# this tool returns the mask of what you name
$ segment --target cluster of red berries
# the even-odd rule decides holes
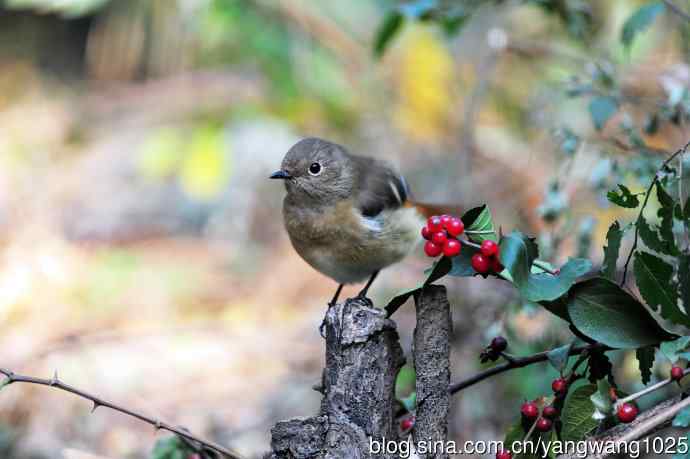
[[[535,429],[540,432],[546,432],[550,431],[553,425],[553,421],[557,418],[559,413],[557,408],[552,405],[545,406],[541,411],[541,417],[537,403],[533,401],[529,401],[522,404],[521,411],[522,418],[530,424],[535,421],[536,421]]]
[[[460,218],[449,216],[451,215],[441,215],[428,218],[427,225],[422,228],[421,234],[427,241],[424,247],[425,253],[430,257],[436,257],[442,254],[448,257],[453,257],[459,255],[461,248],[461,242],[457,239],[464,231],[464,224]]]
[[[471,262],[473,269],[479,273],[484,274],[491,272],[496,273],[500,273],[504,269],[499,260],[499,245],[494,241],[490,240],[486,240],[482,242],[479,252],[473,255]]]
[[[488,346],[484,349],[480,355],[480,359],[481,363],[485,363],[489,361],[496,361],[502,354],[507,348],[508,343],[506,339],[502,336],[495,336],[492,340]]]
[[[620,422],[625,423],[630,423],[634,421],[639,413],[638,407],[633,403],[627,403],[627,402],[620,405],[617,410],[617,416]]]

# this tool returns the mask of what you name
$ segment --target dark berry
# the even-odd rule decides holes
[[[568,386],[568,382],[563,378],[559,378],[552,381],[552,389],[555,395],[564,395],[567,391]]]
[[[558,415],[558,411],[554,406],[551,405],[545,406],[542,411],[542,416],[545,418],[549,419],[553,419],[557,417]]]
[[[452,218],[448,224],[446,225],[446,229],[449,234],[454,237],[458,237],[460,235],[464,232],[464,224],[461,219],[457,218]]]
[[[431,239],[432,242],[438,245],[443,246],[447,240],[448,239],[445,231],[440,231],[432,234]]]
[[[409,417],[404,419],[400,422],[400,424],[401,430],[406,431],[410,429],[414,426],[415,421],[414,417]]]
[[[675,381],[680,381],[684,376],[684,369],[679,366],[673,365],[670,371],[670,378]]]
[[[424,239],[429,240],[431,239],[431,234],[432,234],[429,229],[428,226],[424,226],[421,231],[421,234]]]
[[[435,244],[431,241],[427,241],[424,246],[424,250],[427,256],[431,257],[435,257],[439,256],[442,252],[443,250],[442,246]]]
[[[495,241],[490,240],[486,240],[481,243],[481,253],[486,257],[492,257],[498,254],[498,246]]]
[[[490,270],[493,272],[497,274],[503,271],[504,269],[503,265],[500,262],[497,256],[496,256],[489,258],[490,266]]]
[[[453,257],[459,254],[461,249],[461,244],[459,240],[453,239],[447,239],[443,247],[443,252],[445,256],[449,257]]]
[[[534,402],[524,402],[521,407],[521,413],[526,419],[531,420],[536,419],[539,415],[539,410],[537,406]]]
[[[629,423],[634,421],[639,413],[637,406],[631,403],[624,403],[619,406],[617,412],[617,416],[620,421],[624,423]]]
[[[501,450],[496,453],[496,459],[512,459],[512,453],[509,451],[505,450]]]
[[[507,347],[507,341],[504,337],[500,336],[495,336],[492,340],[489,346],[491,350],[492,350],[499,353],[505,351]]]
[[[551,419],[546,419],[548,418],[541,417],[536,423],[535,427],[537,431],[544,432],[548,432],[552,427],[553,423]]]
[[[489,260],[480,253],[477,253],[472,256],[471,263],[473,269],[479,273],[483,274],[489,272]]]
[[[445,215],[441,215],[440,220],[441,218],[441,222],[444,228],[446,228],[452,219],[453,217],[449,216],[451,215],[443,214]]]
[[[429,229],[429,230],[432,234],[440,231],[443,230],[443,227],[440,216],[433,216],[428,219],[427,225]]]

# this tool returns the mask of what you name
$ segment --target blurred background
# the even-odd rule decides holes
[[[443,18],[427,14],[436,1],[403,4],[404,23],[386,38],[395,1],[324,2],[305,0],[0,0],[0,367],[47,378],[56,370],[63,381],[209,437],[254,458],[269,449],[270,427],[279,420],[316,413],[321,396],[312,389],[323,365],[323,342],[317,329],[336,285],[314,271],[294,253],[283,230],[280,209],[284,188],[268,178],[292,143],[305,136],[319,136],[344,144],[353,152],[389,159],[406,175],[417,200],[473,206],[487,202],[499,226],[539,236],[541,258],[560,263],[570,255],[590,256],[598,265],[607,228],[613,219],[633,217],[607,205],[604,193],[622,179],[638,192],[665,154],[689,140],[685,120],[690,117],[690,24],[668,11],[642,19],[627,42],[621,29],[644,1],[547,0],[446,2]],[[161,435],[149,426],[101,408],[91,415],[89,403],[47,388],[13,385],[0,392],[0,458],[146,458]],[[481,368],[477,355],[495,334],[507,335],[515,355],[548,349],[572,339],[564,324],[540,308],[520,302],[512,289],[497,280],[448,279],[454,318],[453,379],[469,376]],[[454,440],[499,440],[524,399],[546,393],[554,372],[545,363],[497,377],[455,395],[450,428]],[[420,281],[429,262],[419,249],[404,262],[383,272],[370,292],[377,306]],[[415,317],[409,304],[395,315],[405,351],[409,352]],[[634,355],[621,354],[619,381],[639,379]],[[690,12],[688,0],[674,2]]]

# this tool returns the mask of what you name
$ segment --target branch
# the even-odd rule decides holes
[[[450,385],[449,392],[454,394],[464,389],[480,382],[492,376],[518,368],[521,368],[536,363],[548,360],[548,355],[550,351],[545,351],[528,356],[522,357],[513,357],[511,360],[488,369],[466,379]],[[568,355],[572,356],[595,350],[609,350],[608,347],[600,343],[596,343],[572,348]]]
[[[688,147],[690,147],[690,142],[688,142],[680,149],[675,152],[675,153],[665,160],[655,174],[653,179],[646,191],[644,200],[637,219],[635,226],[634,239],[633,244],[629,252],[624,266],[623,275],[620,285],[623,286],[626,280],[628,268],[630,262],[633,254],[637,248],[639,231],[639,221],[643,218],[643,214],[649,199],[649,197],[653,188],[658,182],[658,175],[670,162],[680,155],[684,154]]]
[[[690,22],[690,14],[689,14],[684,11],[670,0],[663,0],[663,3],[673,12],[680,17]]]
[[[203,447],[217,452],[230,459],[243,459],[237,453],[218,444],[207,440],[203,440],[199,438],[182,428],[176,427],[148,416],[117,405],[90,394],[82,390],[64,383],[58,379],[57,373],[50,379],[46,379],[27,376],[17,374],[7,369],[0,368],[0,374],[6,375],[6,379],[0,384],[0,389],[5,386],[15,383],[26,383],[50,387],[71,393],[92,402],[93,404],[92,412],[102,406],[138,419],[153,426],[158,430],[164,430],[172,433]]]

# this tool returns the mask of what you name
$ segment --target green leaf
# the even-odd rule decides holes
[[[636,194],[632,194],[630,190],[624,185],[618,183],[618,187],[621,191],[619,193],[614,190],[609,191],[607,194],[607,199],[611,202],[621,207],[628,208],[635,208],[639,206],[639,200]]]
[[[374,55],[378,58],[382,57],[391,41],[400,30],[404,23],[404,16],[398,11],[393,11],[386,16],[377,31],[374,43]]]
[[[690,425],[690,407],[686,407],[679,412],[674,418],[672,424],[673,427],[684,428],[688,428]]]
[[[492,216],[489,208],[485,205],[471,209],[463,215],[462,220],[465,225],[465,234],[473,241],[479,243],[483,242],[485,240],[492,240],[497,242],[498,240]]]
[[[669,359],[672,363],[676,363],[680,357],[679,353],[680,353],[688,349],[688,345],[690,345],[690,336],[684,336],[672,341],[668,341],[661,343],[660,348],[662,354]]]
[[[448,274],[452,268],[452,262],[450,258],[444,256],[440,259],[434,262],[432,266],[424,272],[427,276],[426,279],[419,285],[410,289],[406,289],[396,294],[387,304],[385,308],[389,317],[412,296],[420,292],[423,288]]]
[[[567,306],[568,302],[565,296],[552,301],[542,301],[538,302],[540,305],[553,314],[567,322],[571,323],[570,317],[568,315]]]
[[[634,270],[637,285],[642,297],[650,308],[659,312],[662,317],[676,324],[690,326],[690,318],[679,309],[677,302],[677,284],[672,280],[673,272],[673,267],[658,257],[646,252],[639,251],[635,253]]]
[[[399,371],[396,377],[395,386],[395,396],[401,401],[415,391],[416,385],[416,374],[414,368],[411,364],[405,364]]]
[[[662,240],[660,235],[656,226],[649,225],[643,216],[641,216],[637,221],[637,225],[640,237],[646,246],[655,252],[673,255],[675,251],[673,246]]]
[[[680,297],[684,308],[686,312],[690,312],[690,253],[681,253],[678,258],[678,280]]]
[[[667,248],[665,252],[671,255],[677,255],[678,251],[673,232],[673,219],[675,202],[671,196],[666,192],[662,185],[657,182],[656,188],[658,200],[661,205],[658,211],[658,216],[661,220],[661,224],[659,229],[659,233]]]
[[[551,365],[560,373],[566,368],[569,357],[569,353],[574,343],[575,342],[570,343],[559,347],[552,350],[548,352],[547,357]]]
[[[664,11],[664,6],[662,2],[652,2],[642,6],[627,19],[623,26],[621,36],[621,41],[626,48],[629,48],[634,40],[637,34],[644,31],[649,28],[659,14]]]
[[[500,242],[500,259],[501,263],[510,274],[516,287],[519,289],[525,288],[531,272],[532,261],[538,257],[538,248],[533,238],[529,238],[518,231],[514,231],[508,235],[503,237]]]
[[[613,402],[610,397],[610,385],[606,379],[601,379],[597,381],[596,390],[590,397],[590,400],[596,410],[603,414],[610,414],[613,410]]]
[[[606,236],[607,246],[604,246],[604,258],[601,271],[604,277],[615,281],[615,278],[620,248],[623,232],[618,221],[615,221],[609,228]]]
[[[524,298],[534,302],[555,300],[565,294],[580,276],[582,276],[591,270],[592,265],[590,261],[586,259],[576,258],[570,258],[565,265],[562,266],[558,274],[554,275],[547,273],[530,273],[526,285],[520,289]]]
[[[587,434],[597,427],[598,422],[591,417],[596,409],[590,397],[598,391],[596,385],[585,385],[577,388],[569,393],[564,406],[561,417],[562,425],[561,436],[563,441],[579,441],[585,438]]]
[[[646,385],[648,384],[651,378],[651,372],[653,365],[655,357],[655,350],[654,346],[649,346],[645,347],[636,349],[636,355],[639,365],[641,375],[642,383]]]
[[[480,250],[463,244],[460,254],[452,258],[452,267],[448,275],[455,277],[471,277],[477,274],[477,273],[471,265],[471,257]]]
[[[616,284],[607,279],[601,278],[593,278],[574,285],[568,295],[568,314],[573,324],[579,332],[590,338],[613,348],[631,349],[660,343],[675,336],[664,330],[642,304]]]
[[[618,103],[615,98],[608,96],[597,96],[590,101],[589,107],[589,111],[596,130],[601,130],[609,119],[618,111]]]

